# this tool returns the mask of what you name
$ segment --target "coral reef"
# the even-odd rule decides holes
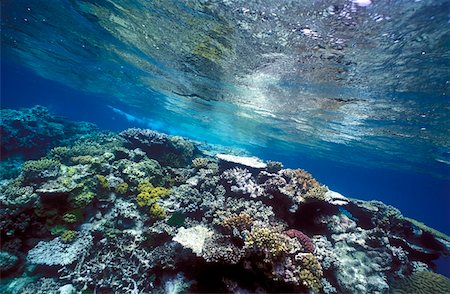
[[[126,139],[127,143],[126,146],[133,149],[135,148],[139,148],[145,152],[149,158],[155,159],[162,164],[166,166],[183,166],[188,164],[193,158],[198,151],[194,144],[190,141],[180,137],[171,136],[146,129],[137,129],[135,128],[126,130],[120,133],[121,136]]]
[[[81,234],[71,243],[66,242],[58,237],[48,242],[41,241],[32,249],[28,253],[28,261],[33,264],[44,265],[67,265],[73,263],[83,255],[93,244],[93,237],[88,232]],[[68,236],[72,238],[76,237]]]
[[[18,155],[22,156],[26,159],[36,159],[44,155],[53,147],[69,144],[79,137],[83,135],[94,133],[98,130],[94,125],[87,123],[75,123],[60,117],[57,117],[49,113],[48,109],[42,106],[36,106],[32,108],[19,110],[1,109],[0,114],[1,119],[0,136],[2,140],[1,148],[2,160]]]
[[[201,292],[322,293],[448,293],[448,280],[433,272],[435,259],[450,253],[449,237],[412,219],[406,218],[395,208],[377,201],[350,199],[325,187],[304,170],[283,169],[282,163],[271,162],[265,163],[256,159],[221,155],[216,158],[209,148],[205,153],[189,140],[142,129],[130,129],[118,134],[98,132],[84,135],[61,146],[49,145],[53,148],[42,158],[35,158],[24,163],[20,175],[0,183],[0,222],[1,236],[0,261],[3,273],[10,278],[1,288],[18,293],[156,293],[183,291]]]

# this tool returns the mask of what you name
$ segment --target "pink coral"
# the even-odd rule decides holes
[[[295,229],[290,229],[284,232],[287,236],[288,236],[292,238],[297,238],[306,252],[313,253],[315,249],[315,247],[313,243],[309,237],[305,234]]]

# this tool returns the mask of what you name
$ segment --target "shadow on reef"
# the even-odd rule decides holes
[[[78,136],[65,146],[52,146],[43,158],[24,162],[17,177],[2,180],[0,185],[1,273],[3,278],[0,287],[2,293],[180,293],[185,292],[208,293],[403,293],[431,293],[449,293],[449,279],[435,273],[433,261],[441,256],[449,254],[450,238],[415,220],[403,217],[398,210],[381,202],[349,199],[319,183],[306,171],[299,169],[285,169],[279,162],[263,162],[257,158],[220,154],[209,148],[207,152],[190,140],[141,129],[128,129],[119,134],[95,132]]]
[[[32,108],[20,110],[0,109],[1,124],[0,128],[1,148],[1,162],[0,169],[3,178],[10,178],[17,176],[20,166],[24,160],[35,159],[43,157],[52,147],[63,146],[71,143],[81,136],[98,131],[96,126],[92,124],[84,122],[73,122],[61,117],[53,116],[44,106],[36,106]]]

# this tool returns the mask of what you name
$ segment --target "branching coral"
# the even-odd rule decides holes
[[[208,163],[209,162],[207,158],[203,158],[199,157],[192,160],[192,166],[195,168],[203,168],[207,167]]]
[[[324,200],[327,189],[314,179],[311,174],[301,169],[286,169],[279,172],[288,182],[286,186],[279,190],[289,196],[293,197],[297,199],[297,201],[301,202],[307,199],[313,199]]]
[[[245,241],[245,245],[247,248],[251,248],[257,252],[261,253],[265,256],[265,260],[268,261],[275,259],[280,256],[287,253],[291,249],[291,245],[287,239],[287,236],[273,229],[268,227],[254,226],[251,231],[246,237]]]
[[[315,292],[318,292],[322,286],[320,280],[322,278],[323,274],[321,266],[317,259],[313,254],[309,253],[301,253],[296,256],[296,260],[300,262],[301,268],[299,274],[301,280],[304,285],[311,289]]]
[[[231,231],[234,229],[236,229],[240,231],[247,229],[249,229],[253,223],[253,219],[246,213],[242,212],[239,215],[235,214],[225,219],[221,224],[223,227],[229,231]]]
[[[225,182],[223,183],[228,186],[229,186],[231,191],[235,193],[240,194],[248,195],[252,198],[257,198],[265,195],[264,189],[256,183],[251,174],[247,169],[235,168],[224,171],[221,177]]]

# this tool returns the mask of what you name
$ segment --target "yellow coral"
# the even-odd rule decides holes
[[[121,182],[123,183],[118,184],[115,189],[116,193],[120,194],[124,194],[128,191],[128,187],[129,187],[127,183],[125,182]]]
[[[93,157],[89,155],[80,155],[82,156],[77,156],[71,157],[71,161],[77,164],[91,164],[93,160]]]
[[[141,192],[148,191],[154,188],[154,186],[148,181],[143,181],[138,184],[138,191]]]
[[[318,292],[322,286],[320,280],[323,275],[322,267],[317,259],[313,254],[309,253],[302,253],[296,256],[296,260],[299,260],[301,264],[301,269],[299,273],[300,278],[303,284],[308,287],[314,292]]]
[[[150,206],[157,202],[158,200],[167,196],[170,192],[170,190],[166,188],[162,187],[154,187],[151,183],[147,182],[143,182],[138,185],[138,191],[140,192],[137,196],[136,200],[139,206]]]
[[[77,218],[75,214],[71,213],[65,213],[62,218],[63,218],[64,221],[68,223],[73,223],[77,222]]]
[[[299,274],[300,278],[305,286],[309,288],[315,293],[319,292],[319,291],[322,287],[321,283],[319,278],[314,275],[313,273],[306,269],[302,269]]]
[[[276,231],[266,227],[256,227],[246,236],[245,243],[246,247],[252,247],[259,251],[263,252],[267,254],[269,258],[274,258],[288,252],[290,248],[289,242],[286,236]]]
[[[73,242],[77,235],[78,234],[77,231],[70,230],[66,230],[61,236],[61,240],[65,243],[69,243]]]
[[[101,175],[97,175],[96,177],[98,182],[99,187],[103,190],[109,190],[110,187],[108,181],[105,176]]]
[[[163,219],[166,217],[166,213],[163,207],[162,207],[158,204],[156,203],[151,206],[149,211],[152,217],[159,219]]]

